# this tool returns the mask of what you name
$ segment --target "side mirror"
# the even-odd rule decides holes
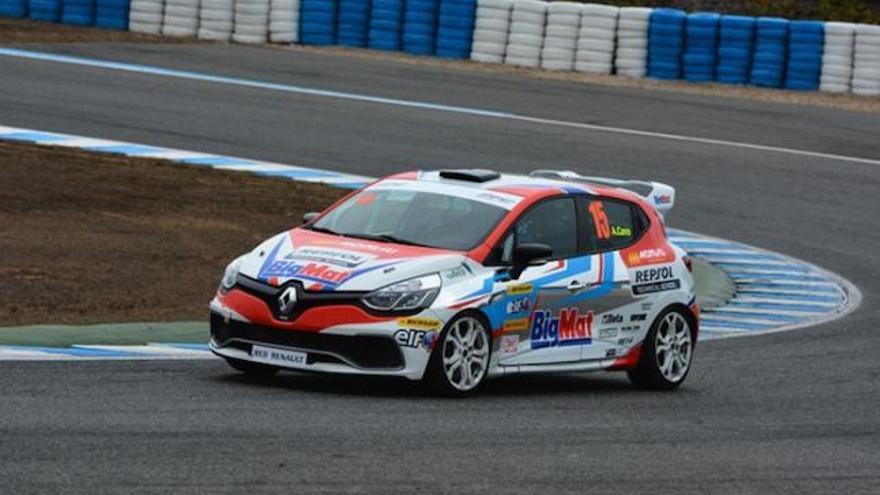
[[[519,278],[524,270],[529,266],[540,264],[545,260],[552,256],[552,248],[546,244],[536,243],[524,243],[514,247],[513,254],[513,265],[509,273],[511,279],[515,280]]]
[[[319,215],[320,217],[320,213],[316,212],[308,212],[303,215],[303,225],[309,224],[310,223],[315,220]]]

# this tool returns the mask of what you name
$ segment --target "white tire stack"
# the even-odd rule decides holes
[[[160,34],[161,30],[164,10],[164,4],[163,0],[132,0],[130,4],[129,21],[129,30],[133,32],[152,34]]]
[[[502,63],[504,60],[509,33],[513,0],[478,0],[472,46],[471,60],[490,63]]]
[[[263,44],[268,41],[269,25],[270,0],[235,0],[233,41],[238,43],[255,44]]]
[[[546,16],[548,4],[538,0],[515,0],[512,12],[509,36],[507,42],[506,53],[504,61],[506,64],[537,68],[540,64],[541,52],[545,29]]]
[[[199,26],[199,0],[165,0],[164,11],[162,26],[162,34],[166,36],[191,37],[196,37]]]
[[[573,70],[574,62],[583,8],[583,4],[563,1],[549,2],[545,35],[541,55],[541,67],[550,70]]]
[[[298,39],[300,0],[271,0],[269,23],[269,33],[270,41],[277,43],[296,43]]]
[[[617,43],[615,55],[615,65],[617,74],[631,77],[640,78],[645,76],[647,72],[648,46],[648,39],[650,20],[652,9],[641,7],[622,7],[620,11],[617,32]]]
[[[233,32],[234,6],[234,0],[201,0],[199,15],[198,39],[221,41],[229,41]]]
[[[820,84],[820,90],[826,92],[848,92],[851,88],[851,81],[854,50],[855,24],[838,22],[827,22],[825,26],[825,36]]]
[[[865,96],[880,96],[880,26],[876,25],[860,24],[856,27],[852,91],[857,94]]]
[[[614,66],[615,43],[619,11],[619,7],[599,4],[584,4],[583,13],[578,38],[574,69],[578,71],[600,74],[611,74]]]

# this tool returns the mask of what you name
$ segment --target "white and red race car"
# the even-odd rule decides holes
[[[662,215],[673,206],[675,189],[660,183],[583,177],[571,172],[539,171],[528,176],[504,175],[484,169],[402,173],[380,180],[343,198],[321,214],[307,214],[304,225],[274,236],[229,264],[211,306],[211,349],[239,371],[266,375],[282,369],[373,375],[391,375],[426,381],[451,396],[473,393],[490,377],[515,373],[602,370],[625,370],[636,385],[653,389],[672,389],[681,384],[690,369],[698,331],[698,315],[690,259],[667,239]]]

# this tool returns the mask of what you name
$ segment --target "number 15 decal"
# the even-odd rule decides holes
[[[600,201],[592,201],[589,205],[589,211],[592,216],[598,239],[609,239],[611,235],[610,227],[607,215],[604,210],[604,204]]]

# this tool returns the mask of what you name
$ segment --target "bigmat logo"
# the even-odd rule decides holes
[[[261,275],[263,277],[283,277],[287,278],[296,277],[310,279],[337,285],[343,282],[350,276],[351,272],[347,270],[341,270],[333,268],[329,265],[317,263],[299,263],[294,261],[278,260],[271,264]]]
[[[532,322],[530,342],[532,349],[574,345],[587,345],[591,343],[594,318],[592,310],[584,314],[579,314],[578,308],[568,308],[560,310],[559,316],[553,316],[549,310],[535,311]]]

